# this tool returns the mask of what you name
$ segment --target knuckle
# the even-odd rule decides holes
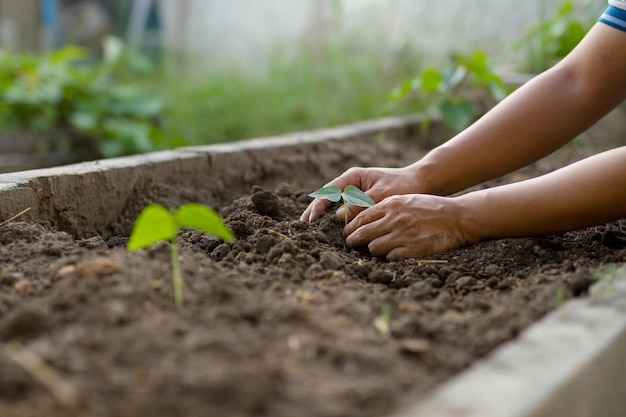
[[[384,200],[386,205],[390,207],[396,207],[404,205],[404,197],[401,195],[391,195]]]
[[[371,255],[376,256],[381,256],[385,255],[385,253],[380,246],[375,243],[374,240],[367,245],[369,251]]]

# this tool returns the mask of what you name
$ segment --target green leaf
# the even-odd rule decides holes
[[[471,101],[465,100],[454,101],[450,99],[445,99],[441,104],[440,108],[443,120],[446,124],[456,131],[459,132],[466,128],[474,119],[476,115],[475,103]]]
[[[347,185],[342,195],[342,196],[346,202],[350,204],[355,206],[366,207],[370,207],[375,205],[375,201],[364,192],[358,188],[352,185]]]
[[[98,120],[96,116],[92,113],[77,111],[70,116],[70,121],[71,125],[79,130],[85,131],[89,131],[97,126]]]
[[[445,91],[449,93],[463,81],[467,75],[467,68],[462,65],[458,65],[460,66],[453,67],[446,71],[443,81],[445,89]]]
[[[190,203],[181,206],[175,215],[175,219],[179,227],[190,227],[216,236],[225,241],[230,242],[236,240],[233,234],[225,225],[217,212],[199,203]]]
[[[342,196],[342,192],[341,192],[340,188],[334,185],[332,185],[327,187],[323,187],[308,195],[311,197],[318,198],[327,199],[333,202],[337,202],[341,200]]]
[[[424,70],[420,77],[421,83],[421,90],[424,94],[433,93],[439,91],[441,85],[443,81],[443,77],[441,73],[435,69],[429,68]]]
[[[163,241],[172,241],[176,236],[178,229],[174,218],[168,209],[160,205],[149,205],[141,212],[136,221],[128,243],[128,251],[134,251],[148,247],[158,242]]]
[[[57,64],[64,64],[66,63],[84,59],[88,57],[88,50],[84,48],[77,46],[67,46],[51,53],[49,57],[50,62]]]
[[[411,78],[406,80],[399,86],[393,89],[389,96],[388,95],[387,101],[393,103],[400,101],[404,99],[415,89],[416,89],[419,84],[419,79],[415,78]]]
[[[487,86],[491,97],[498,102],[502,101],[509,95],[509,91],[501,81],[502,80],[494,80],[489,82]]]

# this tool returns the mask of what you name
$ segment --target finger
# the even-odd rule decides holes
[[[314,199],[305,210],[301,215],[300,220],[310,223],[314,222],[316,220],[323,214],[330,204],[330,200],[320,199]]]
[[[400,249],[402,246],[394,237],[393,231],[381,235],[371,240],[368,244],[368,249],[370,253],[374,256],[379,257],[387,257],[388,259],[389,254]]]
[[[350,205],[347,205],[347,210],[348,214],[347,218],[349,222],[350,221],[353,220],[356,216],[364,210],[367,208],[365,207],[358,207]],[[344,212],[345,214],[345,210],[343,205],[337,209],[336,214],[339,219],[343,220],[346,218]]]
[[[361,168],[351,168],[340,176],[324,185],[326,187],[333,185],[339,187],[342,191],[347,185],[351,184],[357,187],[361,188]],[[309,205],[302,214],[300,218],[301,221],[305,221],[311,223],[318,219],[324,212],[330,206],[331,202],[325,199],[314,199]],[[343,219],[343,210],[341,213]]]
[[[350,248],[364,246],[373,240],[390,232],[384,221],[384,213],[378,212],[365,216],[370,210],[362,212],[353,219],[344,229],[344,234],[346,237],[346,245]]]
[[[410,253],[409,252],[408,248],[407,248],[403,246],[399,246],[401,247],[396,247],[392,249],[386,253],[385,258],[389,261],[396,261],[413,257],[417,256],[421,256],[418,254],[414,255]]]

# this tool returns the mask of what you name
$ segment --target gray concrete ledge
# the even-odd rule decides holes
[[[622,267],[615,274],[592,286],[590,297],[571,300],[522,333],[519,338],[506,344],[411,407],[394,417],[626,417],[626,267]]]

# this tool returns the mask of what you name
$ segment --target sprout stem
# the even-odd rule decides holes
[[[176,235],[171,240],[171,250],[173,277],[173,284],[174,288],[175,302],[177,307],[181,307],[183,302],[183,296],[182,289],[183,283],[182,279],[180,262],[179,257],[179,249]]]

